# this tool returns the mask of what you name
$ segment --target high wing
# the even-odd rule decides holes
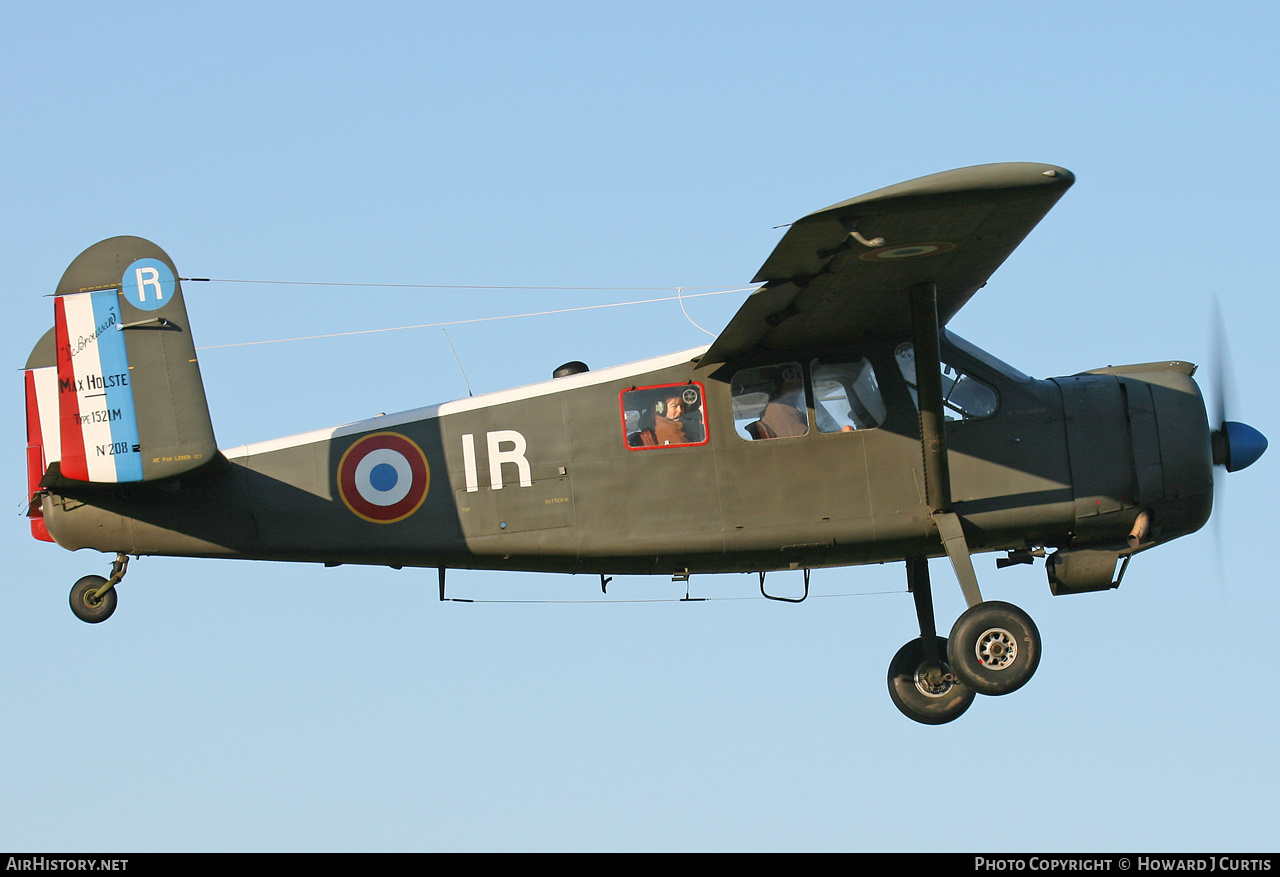
[[[909,290],[920,283],[936,283],[939,324],[945,324],[975,293],[1074,182],[1074,174],[1061,167],[1032,163],[999,163],[947,171],[890,186],[807,215],[791,227],[752,281],[766,284],[751,295],[703,357],[702,363],[727,362],[753,351],[833,345],[868,336],[910,332]]]

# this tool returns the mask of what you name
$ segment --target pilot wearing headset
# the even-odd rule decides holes
[[[654,436],[658,445],[670,445],[687,444],[691,442],[681,418],[686,410],[680,392],[673,392],[666,397],[657,401],[654,407]]]

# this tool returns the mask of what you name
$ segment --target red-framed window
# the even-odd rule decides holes
[[[704,387],[697,381],[630,388],[621,392],[619,398],[624,444],[629,450],[645,450],[661,448],[692,447],[706,444],[709,440]]]

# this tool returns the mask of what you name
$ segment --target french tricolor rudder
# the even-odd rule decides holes
[[[141,449],[126,346],[116,290],[61,295],[55,299],[55,316],[60,434],[62,445],[61,474],[68,479],[100,483],[140,482],[143,478]]]
[[[33,536],[48,539],[39,502],[42,488],[80,484],[122,485],[168,479],[195,472],[219,459],[181,288],[172,260],[156,245],[138,237],[116,237],[94,245],[72,261],[54,294],[54,327],[33,350],[25,372],[28,446],[28,476]]]

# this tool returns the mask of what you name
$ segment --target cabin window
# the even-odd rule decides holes
[[[853,362],[836,362],[824,363],[815,360],[811,366],[815,414],[818,430],[824,433],[847,432],[878,427],[885,421],[886,409],[871,363],[864,358]]]
[[[622,392],[620,398],[625,445],[629,448],[640,450],[644,449],[697,446],[706,443],[708,436],[704,401],[705,395],[701,383],[691,382],[629,389]]]
[[[802,366],[798,363],[790,362],[738,371],[731,380],[731,394],[735,429],[742,438],[749,440],[765,440],[802,436],[808,433],[809,428]]]
[[[942,366],[941,382],[945,417],[949,420],[986,418],[994,414],[998,406],[998,394],[992,386],[944,362]],[[909,388],[913,402],[919,408],[918,402],[914,350],[912,344],[905,342],[896,347],[895,356],[901,373]]]

